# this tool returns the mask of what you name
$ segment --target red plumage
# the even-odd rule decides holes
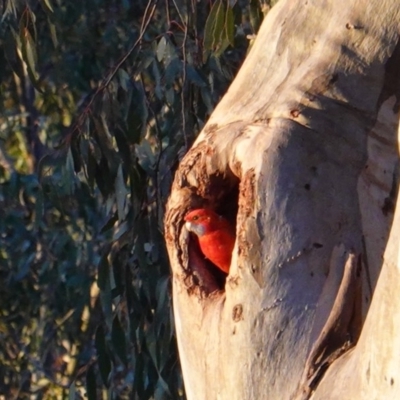
[[[184,219],[186,222],[186,228],[197,235],[200,248],[205,257],[209,259],[214,264],[219,268],[226,273],[229,273],[230,264],[235,241],[235,235],[233,227],[231,225],[224,217],[220,216],[210,209],[195,209],[187,214]]]

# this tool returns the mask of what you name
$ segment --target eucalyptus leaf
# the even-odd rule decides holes
[[[97,400],[97,387],[96,380],[95,367],[93,363],[88,369],[86,375],[86,392],[88,400]]]
[[[127,189],[126,188],[123,173],[122,165],[119,165],[117,174],[115,182],[115,193],[117,205],[118,217],[119,221],[125,220],[124,219],[126,214],[125,211],[126,197],[128,193]]]
[[[143,135],[145,131],[147,118],[148,118],[148,112],[145,100],[144,91],[141,83],[136,82],[132,84],[130,91],[128,99],[129,103],[127,110],[126,118],[127,130],[127,137],[131,143],[138,143]]]
[[[76,386],[75,381],[70,385],[69,390],[68,399],[71,400],[76,400],[77,393],[76,390]]]
[[[160,40],[157,47],[157,53],[156,51],[157,56],[157,60],[160,62],[163,61],[163,60],[165,56],[167,44],[167,40],[165,36],[163,36]]]
[[[104,330],[102,326],[98,326],[95,336],[95,346],[97,355],[99,371],[104,384],[107,387],[109,387],[109,378],[112,366],[111,359],[110,359]]]
[[[124,331],[119,320],[118,316],[115,316],[113,321],[112,328],[112,332],[111,337],[114,350],[126,367],[128,363],[127,352],[127,345]]]

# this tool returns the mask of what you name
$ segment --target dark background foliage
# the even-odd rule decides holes
[[[5,0],[0,3],[1,20],[0,31],[0,319],[0,394],[9,399],[107,398],[114,399],[181,399],[185,398],[175,339],[171,305],[169,266],[163,238],[163,214],[174,171],[235,75],[270,3],[261,1],[131,0]]]

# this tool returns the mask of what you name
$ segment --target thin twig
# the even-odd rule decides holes
[[[174,5],[178,14],[182,24],[185,24],[185,21],[181,13],[180,14],[180,9],[176,3],[176,2],[177,1],[173,0]]]
[[[169,31],[171,22],[170,20],[169,3],[169,1],[167,0],[165,0],[166,17],[167,23],[167,28]]]

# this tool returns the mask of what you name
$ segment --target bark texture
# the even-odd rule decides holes
[[[400,4],[396,1],[356,0],[281,1],[269,13],[245,62],[231,87],[216,109],[192,148],[183,159],[174,181],[166,219],[166,237],[173,273],[173,297],[178,344],[188,400],[237,399],[370,399],[389,398],[400,383],[400,367],[395,354],[400,354],[399,309],[398,228],[392,224],[398,189],[398,122],[400,54],[399,36]],[[201,206],[211,207],[236,223],[236,241],[230,273],[226,278],[218,275],[201,255],[183,227],[183,217],[188,210]],[[358,339],[365,316],[366,322]]]

